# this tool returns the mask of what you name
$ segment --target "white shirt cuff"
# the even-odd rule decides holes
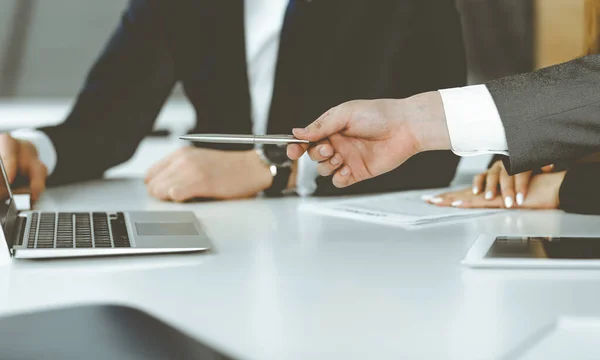
[[[488,154],[492,153],[505,155],[509,155],[505,131],[500,116],[493,99],[485,85],[475,85],[463,87],[439,90],[442,100],[446,117],[446,120],[453,152],[460,156],[468,156]]]
[[[317,167],[318,163],[311,160],[306,152],[298,161],[298,168],[296,186],[296,193],[300,196],[304,197],[312,195],[316,191],[317,187],[316,180],[318,177]]]
[[[24,129],[20,129],[10,132],[10,135],[16,139],[28,141],[32,143],[36,148],[41,162],[47,167],[48,175],[52,174],[55,168],[57,160],[57,156],[56,151],[49,137],[43,132],[38,130]]]

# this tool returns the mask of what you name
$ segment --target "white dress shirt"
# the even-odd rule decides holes
[[[252,128],[254,134],[266,134],[268,117],[271,102],[280,36],[288,0],[245,0],[245,23],[246,60],[251,100],[251,110]],[[24,140],[28,140],[36,146],[41,160],[46,166],[50,175],[54,170],[58,159],[55,148],[46,134],[40,131],[24,129],[11,132],[12,137]],[[297,177],[297,191],[299,195],[304,196],[310,195],[316,190],[317,164],[311,161],[306,153],[299,161]]]
[[[449,135],[453,152],[460,156],[470,156],[494,153],[508,155],[508,147],[504,128],[498,111],[491,95],[485,85],[475,85],[458,88],[439,90],[443,103]]]

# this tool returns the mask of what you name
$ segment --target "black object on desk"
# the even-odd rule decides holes
[[[169,130],[165,129],[158,129],[154,130],[146,136],[151,137],[166,137],[170,136],[171,132]]]
[[[44,311],[0,318],[0,359],[118,359],[129,360],[178,359],[229,360],[233,359],[197,341],[146,313],[129,307],[102,305],[95,305]]]

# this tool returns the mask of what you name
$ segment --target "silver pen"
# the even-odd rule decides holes
[[[191,134],[178,137],[182,140],[186,140],[194,142],[217,143],[240,144],[254,144],[273,145],[302,144],[310,144],[309,140],[303,140],[295,138],[293,135],[245,135],[223,134]]]

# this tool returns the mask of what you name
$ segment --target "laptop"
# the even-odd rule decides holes
[[[204,232],[196,216],[191,212],[95,212],[61,212],[17,211],[11,188],[1,159],[0,166],[3,179],[0,180],[0,217],[1,227],[0,236],[6,241],[11,256],[15,258],[26,258],[30,259],[120,255],[159,253],[190,252],[208,250],[211,246],[210,240]]]

